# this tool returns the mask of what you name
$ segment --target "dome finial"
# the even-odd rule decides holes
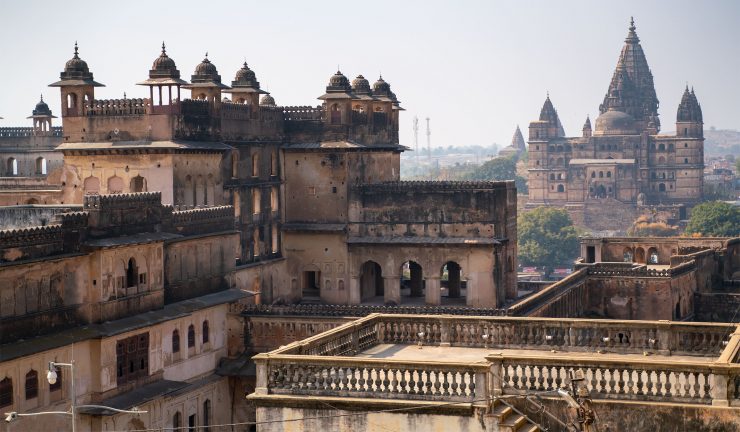
[[[41,94],[40,97],[40,101],[43,102],[43,94]]]
[[[78,53],[78,46],[77,41],[75,41],[74,50],[74,58],[79,58]]]
[[[206,60],[208,57],[208,53],[206,50],[205,55]]]
[[[164,40],[162,43],[162,54],[166,54],[166,48]]]
[[[634,19],[632,15],[630,18],[630,31],[634,31],[636,28],[634,24]]]

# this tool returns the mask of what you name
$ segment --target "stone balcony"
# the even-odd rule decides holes
[[[498,400],[537,393],[543,394],[568,386],[570,373],[581,373],[584,379],[580,383],[594,402],[664,403],[700,407],[740,407],[740,331],[734,324],[572,319],[373,314],[315,336],[254,357],[257,368],[256,392],[248,397],[260,406],[299,403],[304,405],[324,399],[343,409],[367,409],[371,407],[406,406],[410,403],[445,403],[444,409],[471,410],[478,408],[492,412]]]

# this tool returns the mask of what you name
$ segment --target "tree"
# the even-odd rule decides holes
[[[564,209],[545,207],[539,207],[529,212],[520,214],[517,221],[519,261],[524,265],[528,265],[544,267],[547,276],[555,266],[567,263],[575,259],[579,254],[579,243],[577,231],[568,214]]]
[[[492,180],[496,181],[509,180],[514,180],[516,176],[516,160],[512,157],[496,157],[481,165],[471,172],[467,177],[468,180]]]
[[[703,203],[693,208],[691,212],[691,216],[685,232],[693,235],[698,234],[703,236],[716,237],[733,237],[740,236],[740,207],[719,201],[712,201]]]
[[[678,235],[678,227],[669,225],[662,221],[657,221],[647,216],[644,215],[637,218],[627,232],[628,235],[634,237],[668,237]]]

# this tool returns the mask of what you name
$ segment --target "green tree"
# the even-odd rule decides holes
[[[740,236],[740,207],[719,201],[712,201],[703,203],[693,208],[691,212],[691,216],[685,232],[688,234],[693,234],[705,236],[724,237],[733,237]]]
[[[516,160],[512,157],[496,157],[484,163],[471,172],[467,177],[468,180],[492,180],[496,181],[509,180],[514,180],[516,176]]]
[[[577,231],[572,222],[567,212],[563,209],[547,207],[539,207],[529,212],[520,214],[517,222],[519,262],[525,265],[544,267],[547,276],[555,266],[568,263],[576,258],[579,254],[579,243]]]

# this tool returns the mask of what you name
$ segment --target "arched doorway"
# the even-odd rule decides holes
[[[128,261],[126,272],[126,287],[128,288],[137,286],[137,279],[138,273],[135,259],[132,256]]]
[[[96,195],[100,193],[100,181],[97,177],[91,176],[85,179],[83,183],[83,190],[86,195]]]
[[[373,261],[367,261],[362,265],[360,279],[360,287],[361,297],[362,301],[371,299],[374,297],[384,297],[384,283],[382,275],[382,269],[380,265]]]
[[[624,249],[623,254],[623,261],[626,262],[633,262],[633,253],[631,249],[631,248],[628,247]]]
[[[456,261],[449,261],[441,268],[442,292],[442,303],[448,302],[457,303],[461,299],[463,299],[462,303],[464,304],[467,291],[467,282],[464,280],[461,266]]]
[[[147,190],[146,179],[138,174],[137,176],[132,178],[130,182],[130,190],[132,193],[141,192],[146,192]]]
[[[659,257],[657,249],[658,248],[652,247],[648,249],[648,255],[647,253],[648,259],[648,263],[651,264],[659,264]]]
[[[643,248],[639,247],[635,249],[635,253],[634,257],[635,257],[634,261],[641,264],[645,264],[645,253]]]
[[[412,298],[423,298],[425,295],[424,289],[423,270],[421,265],[414,261],[406,261],[401,267],[401,294],[402,302],[404,297],[411,299]]]
[[[117,176],[113,176],[108,179],[108,194],[118,194],[123,193],[124,185],[123,179]]]

